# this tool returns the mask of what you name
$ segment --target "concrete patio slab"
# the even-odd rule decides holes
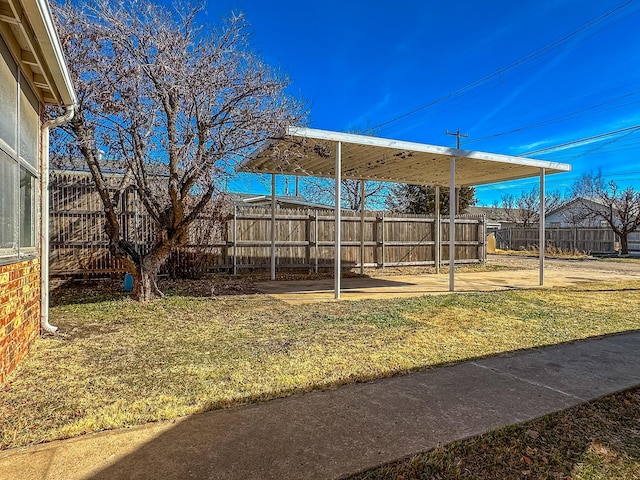
[[[513,289],[548,288],[564,286],[576,286],[585,284],[627,281],[631,279],[640,279],[640,268],[637,273],[602,271],[591,272],[577,266],[573,268],[568,267],[561,270],[547,270],[544,287],[539,286],[539,272],[531,270],[526,270],[456,273],[455,292],[480,292]],[[398,298],[413,297],[427,295],[440,295],[449,293],[448,274],[426,274],[422,275],[400,275],[370,278],[368,277],[342,278],[341,300],[352,300]],[[320,280],[286,281],[273,281],[256,283],[258,291],[290,304],[295,304],[325,301],[334,301],[333,279],[324,279]]]

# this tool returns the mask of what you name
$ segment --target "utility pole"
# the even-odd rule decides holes
[[[468,137],[468,134],[462,134],[459,128],[456,132],[449,132],[447,129],[445,133],[448,135],[456,136],[456,148],[460,150],[460,139],[461,137],[466,138]]]
[[[460,149],[460,137],[467,138],[469,134],[462,134],[459,128],[458,128],[456,132],[449,132],[447,129],[445,133],[448,135],[456,136],[456,149]],[[459,189],[455,188],[455,196],[456,202],[455,200],[456,212],[460,211],[459,210]]]

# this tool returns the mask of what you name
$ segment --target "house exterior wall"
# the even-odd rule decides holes
[[[4,383],[8,375],[25,355],[39,334],[40,330],[40,265],[38,259],[35,259],[0,265],[0,384]]]
[[[77,100],[49,6],[47,0],[4,0],[0,17],[0,342],[0,384],[4,382],[10,372],[26,353],[40,332],[41,314],[47,314],[46,300],[42,300],[41,287],[48,291],[46,282],[41,284],[41,258],[48,253],[48,239],[40,240],[40,227],[46,219],[40,212],[47,177],[48,153],[42,146],[48,144],[48,129],[69,118],[73,113]],[[44,105],[65,106],[66,115],[55,122],[43,123]]]
[[[41,132],[41,115],[43,105],[4,40],[0,36],[0,109],[3,113],[0,119],[0,385],[4,382],[7,376],[28,351],[40,332],[40,289],[39,234],[40,213],[39,208],[40,192]]]
[[[545,227],[550,228],[596,228],[607,227],[608,225],[603,219],[594,217],[589,210],[585,208],[583,202],[588,202],[592,208],[601,208],[601,206],[588,199],[577,199],[548,214],[545,218]]]
[[[545,227],[550,228],[599,228],[609,225],[599,219],[581,217],[578,211],[560,211],[549,215],[545,219]]]

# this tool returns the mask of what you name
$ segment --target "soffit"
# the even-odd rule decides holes
[[[448,186],[450,181],[450,157],[456,157],[456,186],[474,186],[538,176],[542,167],[547,174],[571,171],[571,165],[554,162],[475,151],[450,148],[425,144],[306,128],[291,127],[282,138],[271,140],[264,145],[239,167],[239,171],[334,178],[335,172],[337,143],[341,145],[342,178],[423,185],[433,185]]]

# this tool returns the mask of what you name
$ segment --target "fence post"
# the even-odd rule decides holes
[[[306,228],[305,235],[306,245],[305,250],[305,254],[306,264],[310,273],[312,269],[311,254],[311,243],[312,239],[311,235],[311,217],[312,217],[310,208],[307,208],[307,218],[305,228]],[[296,181],[298,178],[296,176]]]
[[[478,223],[478,238],[479,242],[478,247],[478,259],[482,262],[486,262],[486,216],[487,215],[483,214],[482,219]]]
[[[237,275],[237,205],[234,205],[233,224],[232,240],[233,244],[232,249],[233,247],[233,255],[232,259],[233,271],[233,275]]]
[[[378,267],[380,266],[379,261],[378,247],[379,245],[378,237],[379,227],[379,222],[380,216],[376,215],[372,230],[372,238],[375,243],[373,250],[373,261]]]
[[[381,221],[381,265],[383,269],[385,266],[385,239],[384,216],[385,218],[384,212],[382,212]]]
[[[224,268],[227,273],[231,271],[230,266],[229,268],[230,263],[229,263],[231,256],[229,252],[230,236],[230,232],[229,219],[225,219],[221,225],[220,236],[221,245],[220,250],[220,254],[219,265]]]
[[[315,273],[318,273],[319,256],[319,252],[318,229],[318,211],[316,208],[315,212],[314,225],[314,239],[315,249],[314,247],[315,253],[315,262],[314,269]]]

